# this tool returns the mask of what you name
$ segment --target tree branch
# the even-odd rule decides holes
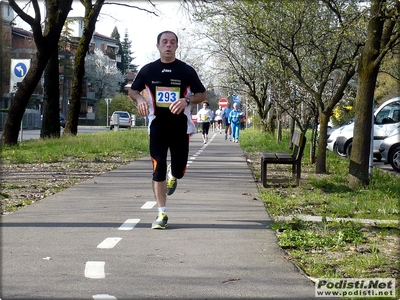
[[[127,4],[123,3],[109,2],[105,2],[104,5],[113,5],[122,6],[130,8],[132,8],[147,12],[148,13],[152,14],[156,16],[159,16],[156,12],[148,10],[148,9],[141,8],[137,6]],[[149,3],[155,8],[156,8],[155,4],[152,3],[151,0],[148,0]]]

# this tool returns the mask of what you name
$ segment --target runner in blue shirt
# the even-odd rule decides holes
[[[239,134],[241,125],[241,120],[244,116],[244,113],[239,109],[239,105],[236,101],[233,105],[233,109],[230,113],[229,115],[229,119],[231,126],[233,141],[233,142],[238,143],[239,138]]]
[[[232,110],[231,106],[232,105],[228,102],[226,107],[223,109],[223,113],[222,116],[224,121],[225,129],[225,140],[231,140],[231,133],[232,133],[230,124],[229,119],[229,115]]]

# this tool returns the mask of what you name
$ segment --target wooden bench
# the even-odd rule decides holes
[[[261,177],[262,183],[264,187],[268,187],[267,180],[267,164],[283,164],[292,165],[292,177],[293,181],[296,177],[296,186],[299,186],[300,179],[301,173],[301,162],[303,155],[304,150],[306,143],[306,138],[303,133],[298,131],[294,131],[292,139],[293,146],[293,150],[292,154],[283,152],[276,152],[278,153],[270,152],[261,152]]]

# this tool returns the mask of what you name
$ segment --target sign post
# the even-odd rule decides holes
[[[111,103],[112,99],[113,98],[106,98],[104,99],[107,105],[107,127],[109,127],[109,104]]]
[[[15,93],[17,90],[20,83],[22,82],[30,67],[30,59],[11,59],[11,64],[10,85],[10,93]]]

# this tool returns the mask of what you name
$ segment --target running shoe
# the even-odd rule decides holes
[[[166,194],[168,195],[172,195],[174,192],[177,186],[177,179],[172,176],[171,167],[171,166],[169,163],[167,170],[167,177],[166,182],[167,180],[167,190]]]
[[[151,228],[154,229],[164,229],[168,227],[167,221],[168,223],[168,218],[166,214],[164,212],[160,212],[157,217],[156,221],[153,222]]]

